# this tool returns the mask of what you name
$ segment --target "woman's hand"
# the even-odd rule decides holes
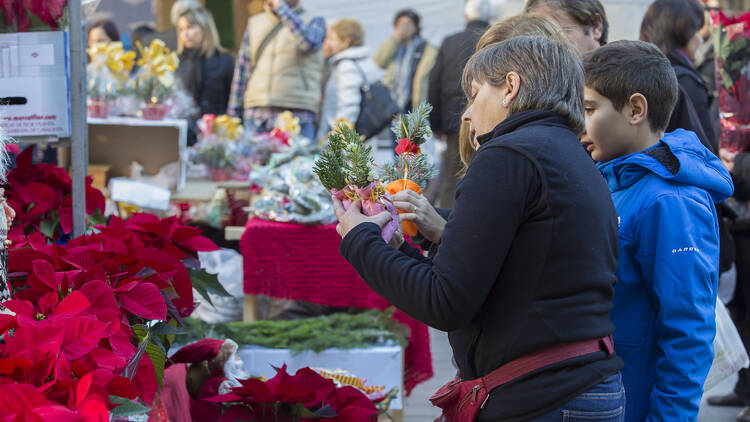
[[[350,206],[348,210],[345,210],[341,201],[337,198],[332,196],[334,212],[339,221],[336,229],[342,238],[350,231],[359,224],[369,222],[375,223],[382,229],[392,218],[390,214],[386,211],[370,217],[363,214],[361,210],[361,200],[359,199],[353,202]]]
[[[401,219],[415,223],[420,233],[428,240],[436,244],[440,241],[446,222],[424,196],[411,190],[404,190],[392,196],[393,203],[397,209],[405,212],[399,215]]]
[[[3,211],[5,214],[7,223],[6,232],[7,233],[10,231],[13,221],[16,216],[15,211],[8,204],[4,196],[4,189],[0,187],[0,200],[3,206]]]
[[[732,153],[725,149],[721,148],[719,151],[719,157],[724,165],[730,173],[733,173],[735,160],[737,153]]]

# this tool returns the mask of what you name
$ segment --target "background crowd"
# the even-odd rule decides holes
[[[179,0],[172,9],[172,19],[177,31],[158,35],[139,27],[129,38],[145,42],[156,35],[175,48],[181,58],[177,75],[200,111],[192,118],[193,122],[205,113],[233,115],[242,118],[246,131],[269,132],[279,113],[289,110],[300,120],[302,136],[321,140],[341,118],[355,123],[364,112],[362,97],[373,84],[384,83],[398,112],[409,112],[425,101],[435,106],[430,121],[435,136],[446,144],[441,163],[441,175],[429,197],[436,207],[453,208],[457,185],[473,158],[480,133],[472,133],[461,117],[468,105],[461,81],[465,66],[474,52],[517,35],[541,35],[553,39],[561,33],[581,56],[607,44],[609,26],[606,12],[598,0],[527,0],[524,12],[548,17],[506,20],[506,25],[486,33],[489,26],[505,16],[495,16],[488,1],[469,0],[464,4],[465,30],[445,38],[440,46],[432,45],[420,35],[422,21],[417,10],[403,9],[393,17],[392,35],[374,53],[364,45],[366,35],[360,22],[347,18],[328,23],[298,0],[266,0],[265,11],[250,17],[236,56],[222,48],[211,13],[193,0]],[[657,0],[649,7],[640,25],[640,40],[654,44],[669,60],[678,84],[674,105],[665,132],[683,129],[694,132],[702,144],[721,161],[732,176],[735,188],[733,199],[716,207],[721,245],[719,271],[724,275],[721,281],[737,288],[725,298],[746,348],[750,347],[750,213],[744,205],[750,198],[750,150],[731,152],[721,149],[713,47],[710,41],[709,6],[696,0]],[[713,399],[713,404],[750,405],[750,371],[742,369],[734,394]],[[113,22],[103,21],[89,25],[89,44],[121,38]],[[750,422],[750,407],[745,407],[737,420]],[[603,364],[601,371],[613,369]]]

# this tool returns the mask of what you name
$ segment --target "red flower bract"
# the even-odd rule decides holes
[[[399,140],[397,147],[395,149],[396,154],[400,156],[405,153],[418,154],[422,151],[421,150],[418,144],[412,142],[408,139],[404,138],[404,139]]]

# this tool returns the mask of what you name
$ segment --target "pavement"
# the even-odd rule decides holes
[[[434,374],[433,378],[415,388],[405,402],[404,417],[404,422],[432,422],[440,414],[439,410],[430,404],[428,398],[443,384],[454,377],[456,371],[451,362],[451,350],[447,338],[447,334],[434,329],[430,329]],[[706,403],[706,396],[721,395],[731,392],[736,381],[736,377],[731,377],[704,394],[704,398],[697,422],[734,422],[737,414],[741,411],[741,407],[721,407],[711,406]]]

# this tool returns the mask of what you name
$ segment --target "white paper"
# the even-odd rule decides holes
[[[19,46],[20,66],[47,66],[55,64],[54,49],[54,44],[37,44],[35,45],[25,45]]]
[[[143,208],[165,211],[169,209],[170,203],[171,192],[167,189],[160,187],[126,178],[112,178],[109,182],[110,198],[116,202],[123,202]]]

